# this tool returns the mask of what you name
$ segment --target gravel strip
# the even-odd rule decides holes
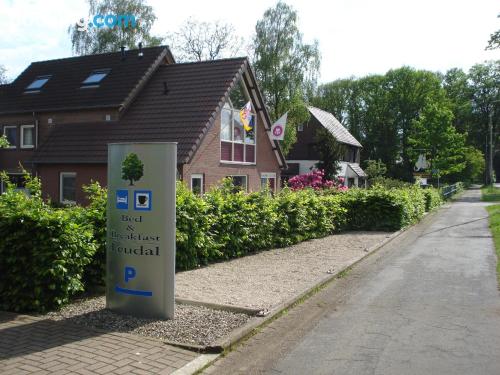
[[[307,288],[312,286],[329,274],[334,273],[338,270],[353,263],[366,255],[369,249],[380,243],[392,234],[388,232],[349,232],[303,242],[287,248],[275,249],[236,259],[231,261],[218,263],[202,268],[176,274],[176,297],[193,300],[260,309],[270,309],[291,298]]]
[[[206,345],[214,343],[218,338],[223,337],[236,328],[246,323],[250,317],[246,314],[215,310],[203,307],[175,304],[175,320],[161,320],[137,318],[132,316],[118,314],[105,309],[105,297],[96,297],[77,301],[55,312],[51,312],[41,317],[56,320],[63,320],[76,324],[118,332],[124,332],[187,344]]]

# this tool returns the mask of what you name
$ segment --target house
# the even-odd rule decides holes
[[[343,150],[343,156],[340,162],[340,169],[337,177],[344,177],[344,184],[349,187],[354,186],[365,186],[367,176],[360,166],[360,153],[362,146],[336,118],[330,113],[311,106],[308,109],[310,113],[310,120],[305,124],[299,125],[297,129],[297,140],[289,152],[287,158],[288,169],[283,174],[284,178],[300,174],[304,174],[309,172],[314,169],[320,157],[316,147],[318,140],[317,133],[318,129],[323,128],[340,144]]]
[[[34,62],[10,84],[0,86],[0,129],[7,137],[12,147],[0,150],[0,169],[7,172],[20,189],[23,184],[19,163],[31,173],[41,177],[44,196],[59,202],[86,202],[82,187],[93,179],[106,186],[107,170],[107,144],[114,142],[178,142],[178,177],[197,193],[202,193],[225,177],[231,177],[235,184],[249,191],[256,191],[267,185],[274,189],[279,189],[280,174],[286,163],[278,143],[270,138],[271,123],[249,62],[246,58],[238,58],[190,63],[176,63],[168,47],[162,46],[102,54]],[[239,117],[239,111],[249,100],[252,104],[253,130],[246,132]]]

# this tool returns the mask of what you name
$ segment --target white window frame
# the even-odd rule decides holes
[[[304,128],[304,124],[299,124],[297,127],[297,131],[299,132],[303,132]]]
[[[234,141],[234,128],[233,116],[236,114],[238,117],[240,110],[234,108],[230,99],[228,98],[226,103],[221,110],[219,138],[220,138],[220,154],[219,158],[221,163],[227,164],[250,165],[256,165],[257,161],[257,134],[258,122],[257,113],[253,110],[251,113],[254,118],[255,123],[254,126],[254,143],[246,143],[245,138],[245,130],[243,136],[243,141]],[[222,110],[231,111],[231,125],[232,129],[231,134],[231,140],[223,140],[221,135],[222,131]],[[231,160],[222,160],[222,142],[231,143]],[[243,161],[234,161],[234,144],[243,144]],[[250,145],[254,147],[254,162],[245,162],[246,158],[246,145]],[[245,88],[246,99],[248,99],[248,94]],[[230,108],[226,108],[227,104]]]
[[[232,177],[230,178],[237,177],[245,177],[245,185],[244,192],[248,192],[248,175],[243,175],[238,174],[234,175],[228,175],[225,177]]]
[[[17,144],[13,145],[9,143],[9,146],[5,149],[16,149],[17,147],[18,136],[17,125],[5,125],[3,128],[3,135],[6,136],[6,130],[10,128],[14,128],[16,131],[16,143]]]
[[[201,179],[201,185],[200,194],[203,195],[204,193],[204,176],[203,174],[195,173],[196,174],[191,174],[190,181],[190,188],[193,193],[193,179]]]
[[[75,172],[60,172],[59,191],[59,199],[60,203],[67,204],[72,204],[76,203],[76,199],[75,201],[65,200],[63,198],[63,181],[64,177],[74,177],[75,179],[75,195],[76,193],[76,179],[77,173]]]
[[[272,172],[262,172],[261,174],[260,172],[261,189],[262,191],[262,179],[266,179],[267,183],[270,178],[274,178],[274,186],[272,190],[275,191],[276,191],[277,185],[276,173]]]
[[[31,125],[27,124],[29,125],[21,125],[20,128],[20,147],[23,149],[31,149],[35,148],[36,141],[35,126],[36,125]],[[33,130],[33,144],[31,145],[25,145],[24,142],[24,129],[26,129],[27,128],[32,128]]]

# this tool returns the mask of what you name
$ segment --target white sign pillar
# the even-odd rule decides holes
[[[176,183],[177,143],[117,143],[108,145],[108,173],[106,303],[107,308],[122,313],[142,317],[168,319],[174,319],[175,291]]]

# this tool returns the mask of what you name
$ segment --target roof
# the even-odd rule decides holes
[[[353,163],[341,161],[339,164],[340,169],[339,170],[338,175],[342,176],[346,176],[348,166],[358,177],[365,177],[367,176],[363,169],[362,169],[358,163]]]
[[[349,167],[360,177],[365,177],[367,176],[363,169],[360,167],[358,163],[348,163]]]
[[[329,131],[332,135],[338,142],[358,147],[363,147],[350,133],[334,116],[334,115],[330,113],[315,107],[309,106],[308,108],[312,116],[314,116],[323,127]]]
[[[202,62],[165,65],[160,66],[137,97],[134,103],[118,121],[108,122],[55,125],[47,139],[36,151],[33,161],[37,163],[49,163],[72,162],[103,163],[107,162],[107,144],[113,142],[167,141],[178,142],[178,163],[188,163],[221,109],[231,89],[243,73],[251,71],[246,58],[235,58]],[[168,91],[165,96],[165,83]],[[284,158],[280,161],[285,164]]]
[[[121,52],[117,52],[60,59],[36,62],[31,63],[11,84],[0,86],[0,114],[93,108],[124,107],[132,98],[135,90],[156,68],[166,58],[173,62],[173,58],[167,46],[143,48],[143,56],[139,59],[137,50],[131,50],[125,51],[125,60],[121,56]],[[96,88],[81,88],[83,82],[93,71],[99,69],[111,69],[108,74]],[[38,93],[25,93],[26,87],[32,83],[38,76],[51,76]]]

